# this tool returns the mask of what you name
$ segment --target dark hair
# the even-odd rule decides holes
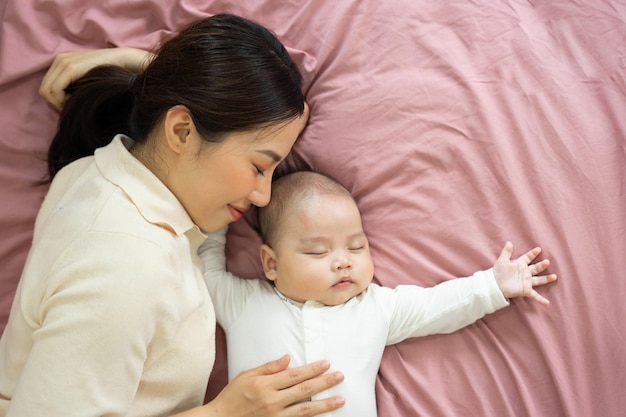
[[[249,20],[231,14],[219,14],[191,24],[164,44],[142,74],[134,74],[124,68],[112,66],[96,67],[70,86],[71,93],[61,113],[58,131],[49,147],[48,166],[50,179],[64,166],[81,157],[93,154],[94,150],[109,143],[115,134],[122,133],[132,137],[137,143],[144,142],[169,109],[177,105],[186,105],[199,132],[207,142],[219,142],[230,132],[249,130],[294,119],[303,114],[304,106],[301,74],[283,45],[269,30]]]
[[[281,237],[284,231],[283,226],[288,217],[297,211],[297,204],[306,204],[309,198],[320,195],[330,195],[344,197],[354,201],[352,194],[338,182],[329,176],[314,171],[297,171],[285,175],[275,180],[272,186],[272,195],[269,203],[263,207],[257,207],[257,216],[259,231],[263,243],[273,246]]]

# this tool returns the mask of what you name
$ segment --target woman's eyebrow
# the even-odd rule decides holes
[[[265,150],[261,149],[263,150],[257,150],[256,152],[263,154],[270,157],[271,158],[276,162],[280,162],[282,159],[280,155],[279,155],[275,152],[271,150]]]

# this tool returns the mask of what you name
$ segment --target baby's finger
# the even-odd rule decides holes
[[[511,258],[513,247],[512,243],[509,241],[507,241],[500,254],[498,258],[497,262],[508,262]]]
[[[541,253],[541,249],[540,247],[536,247],[531,250],[520,256],[520,257],[517,259],[522,261],[528,265]]]
[[[549,283],[553,282],[557,280],[557,275],[555,274],[548,274],[550,275],[534,276],[532,279],[532,285],[533,287],[545,285]]]
[[[530,298],[535,301],[539,303],[547,306],[550,305],[550,301],[546,298],[542,296],[534,290],[531,290],[531,291],[528,296],[528,298]]]
[[[532,275],[536,275],[546,270],[550,265],[550,261],[547,259],[541,261],[534,264],[529,265],[529,269]]]

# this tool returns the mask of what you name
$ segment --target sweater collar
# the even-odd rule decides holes
[[[143,217],[149,222],[165,229],[178,236],[191,233],[189,237],[199,245],[204,240],[205,236],[193,222],[180,202],[168,188],[145,166],[132,155],[128,150],[134,142],[131,138],[121,134],[115,136],[110,144],[95,151],[95,158],[96,164],[104,177],[109,181],[122,189],[133,202]]]

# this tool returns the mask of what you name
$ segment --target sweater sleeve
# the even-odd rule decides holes
[[[7,416],[33,416],[37,415],[58,416],[126,416],[135,397],[145,367],[150,366],[147,360],[151,344],[157,334],[165,336],[175,330],[176,312],[169,304],[171,291],[180,281],[179,272],[172,268],[171,260],[161,248],[142,242],[131,236],[100,235],[95,239],[87,238],[63,250],[56,264],[63,267],[52,266],[43,285],[24,285],[17,296],[21,299],[20,321],[33,329],[32,339],[23,337],[17,332],[8,332],[7,346],[17,349],[32,344],[10,404]],[[18,358],[19,353],[15,351],[11,354]]]
[[[409,337],[417,337],[440,333],[451,333],[473,323],[485,315],[509,305],[496,283],[493,271],[490,269],[485,271],[479,271],[469,277],[455,279],[443,282],[433,287],[426,288],[410,285],[401,285],[391,291],[393,309],[390,318],[390,328],[387,341],[387,345],[395,344]]]

